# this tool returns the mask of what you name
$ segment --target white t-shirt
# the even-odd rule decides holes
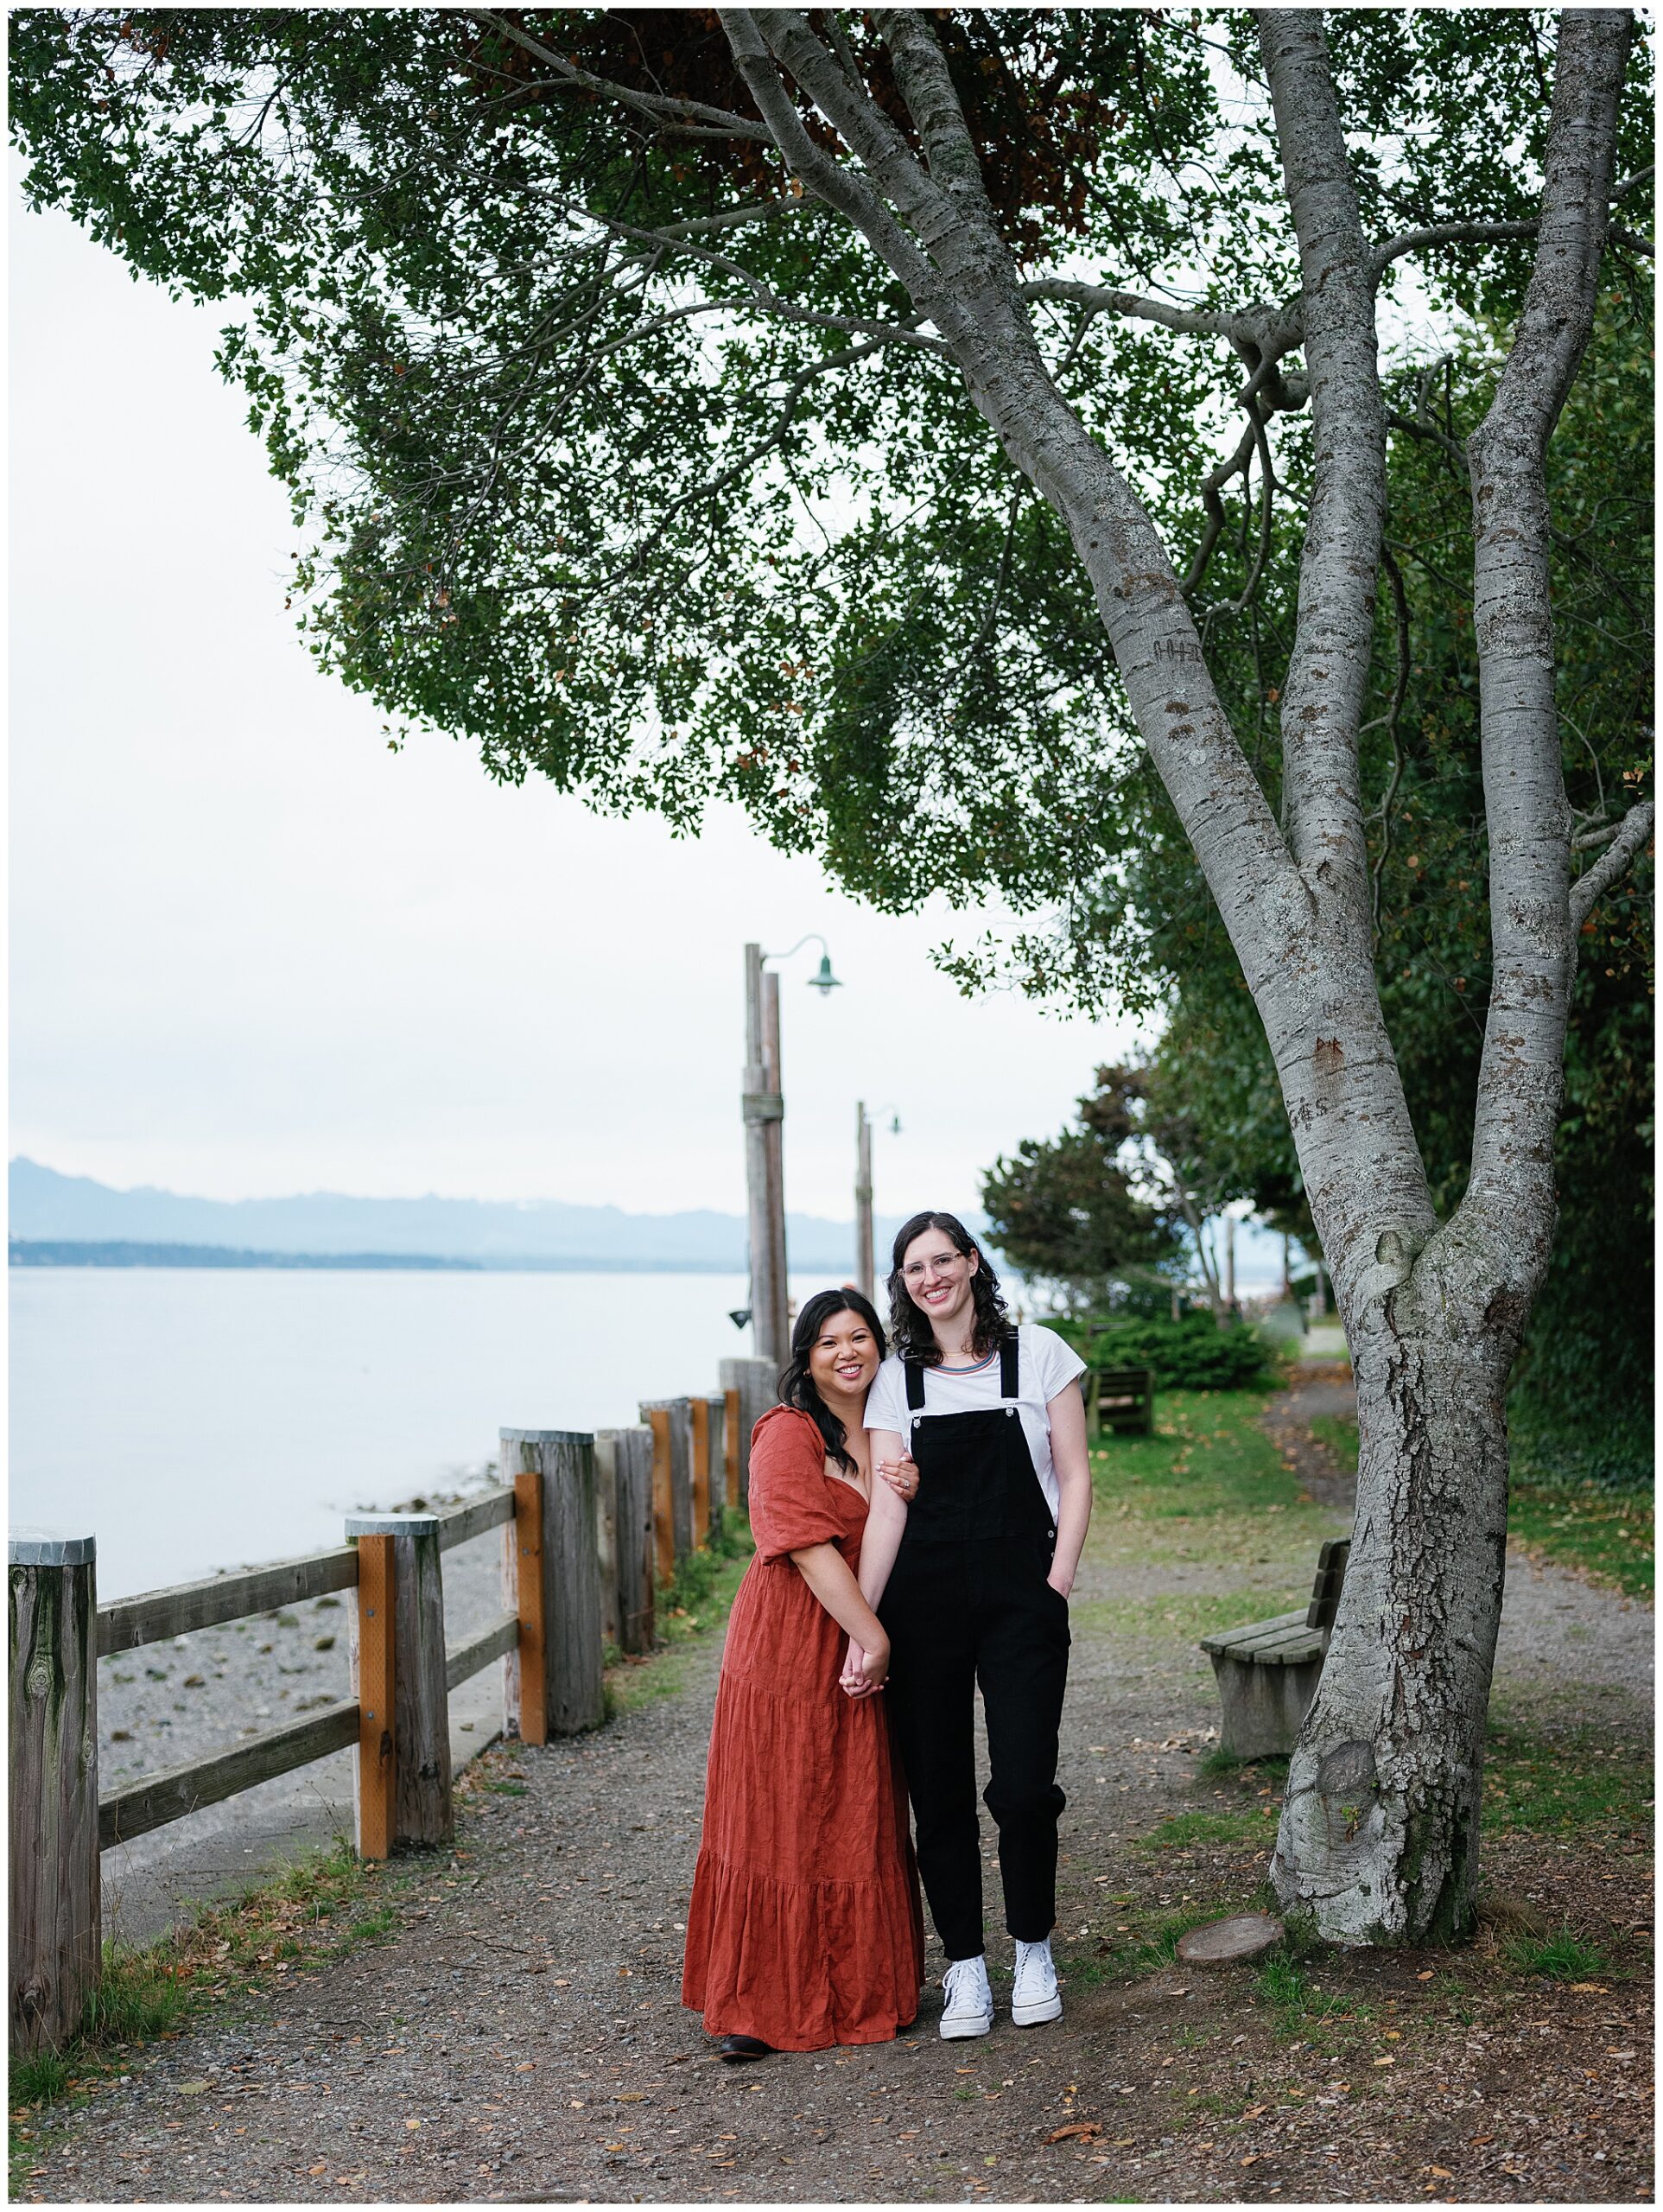
[[[1039,1325],[1022,1325],[1018,1329],[1018,1402],[1019,1415],[1037,1475],[1054,1520],[1059,1510],[1060,1491],[1050,1453],[1048,1403],[1085,1371],[1086,1363],[1057,1334]],[[1001,1405],[1000,1355],[996,1349],[972,1368],[943,1365],[925,1369],[924,1417],[986,1409]],[[898,1355],[884,1361],[869,1392],[865,1412],[866,1427],[893,1432],[907,1440],[914,1415],[907,1404],[904,1364]]]

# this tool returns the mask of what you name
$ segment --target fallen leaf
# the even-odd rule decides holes
[[[1389,2054],[1377,2058],[1373,2062],[1375,2067],[1382,2067],[1395,2065],[1395,2055]]]
[[[1434,1978],[1434,1971],[1430,1969],[1422,1971],[1417,1974],[1416,1979],[1420,1981],[1429,1980]]]
[[[1070,2139],[1092,2139],[1101,2135],[1102,2129],[1101,2122],[1095,2120],[1071,2123],[1056,2130],[1045,2139],[1048,2143],[1054,2143]]]
[[[1609,1993],[1608,1986],[1590,1982],[1581,1982],[1569,1986],[1572,1993]]]
[[[309,2176],[315,2177],[327,2171],[327,2162],[321,2162],[313,2165],[307,2170]]]
[[[524,2062],[516,2065],[515,2071],[519,2072],[528,2072],[535,2069],[536,2062]]]
[[[1240,2162],[1242,2166],[1247,2166],[1257,2162],[1263,2154],[1253,2153],[1243,2157]]]
[[[621,2102],[638,2102],[645,2101],[645,2093],[632,2092],[617,2093],[615,2101]]]
[[[1452,2171],[1436,2165],[1431,2165],[1425,2170],[1436,2177],[1443,2179],[1453,2178]]]
[[[420,2118],[406,2118],[404,2124],[407,2129],[416,2130],[422,2126],[422,2123]]]
[[[178,2084],[178,2094],[194,2096],[206,2093],[212,2086],[206,2079]]]

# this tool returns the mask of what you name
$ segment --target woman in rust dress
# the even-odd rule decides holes
[[[886,1351],[876,1312],[857,1292],[835,1290],[809,1299],[797,1320],[779,1404],[763,1417],[752,1434],[749,1507],[757,1549],[732,1608],[713,1726],[702,1836],[689,1917],[682,1994],[730,2060],[889,2040],[916,2017],[923,1971],[922,1914],[902,1780],[892,1752],[884,1699],[847,1694],[839,1682],[847,1637],[860,1647],[866,1688],[880,1688],[888,1669],[888,1640],[855,1581],[872,1481],[862,1417],[866,1391]],[[916,1486],[916,1470],[903,1460],[893,1484],[905,1496]]]

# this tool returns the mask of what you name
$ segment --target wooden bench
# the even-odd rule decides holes
[[[1322,1545],[1311,1601],[1305,1609],[1231,1630],[1200,1642],[1214,1667],[1223,1708],[1220,1749],[1241,1759],[1291,1753],[1319,1680],[1349,1559],[1349,1539],[1328,1541]]]
[[[1088,1370],[1082,1380],[1085,1391],[1088,1434],[1094,1439],[1101,1436],[1106,1428],[1114,1434],[1152,1434],[1155,1397],[1153,1370],[1142,1369]]]

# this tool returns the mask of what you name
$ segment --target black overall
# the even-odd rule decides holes
[[[1047,1581],[1057,1532],[1018,1412],[1018,1338],[1000,1339],[1000,1406],[933,1415],[924,1411],[926,1369],[906,1366],[911,1448],[921,1481],[879,1613],[892,1643],[887,1698],[915,1816],[918,1866],[938,1935],[949,1961],[984,1951],[981,1854],[974,1777],[974,1689],[981,1682],[992,1774],[984,1796],[998,1827],[1007,1929],[1015,1938],[1035,1942],[1048,1936],[1054,1924],[1057,1821],[1066,1800],[1055,1778],[1070,1643],[1067,1602]]]

